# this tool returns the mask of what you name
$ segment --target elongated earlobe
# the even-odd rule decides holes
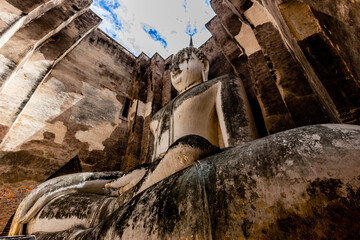
[[[206,61],[204,61],[204,70],[202,72],[202,78],[203,82],[209,81],[208,80],[209,67],[209,63],[206,59]]]

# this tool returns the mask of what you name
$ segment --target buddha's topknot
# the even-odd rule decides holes
[[[178,65],[188,59],[186,58],[184,57],[186,56],[191,56],[192,52],[193,53],[197,56],[200,61],[204,63],[209,61],[208,60],[207,57],[198,49],[194,47],[187,47],[181,50],[173,57],[171,69],[172,71],[176,71],[179,67],[180,66]]]

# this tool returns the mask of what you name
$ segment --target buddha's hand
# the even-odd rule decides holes
[[[105,185],[105,191],[106,189],[108,195],[113,196],[118,196],[132,188],[143,178],[147,171],[147,167],[140,167],[130,171],[124,175],[113,181],[106,184]]]

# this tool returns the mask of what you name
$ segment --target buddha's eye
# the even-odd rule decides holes
[[[175,65],[174,65],[173,69],[176,70],[180,69],[179,65],[177,64]]]
[[[175,73],[181,70],[180,69],[180,68],[178,63],[173,63],[170,68],[170,71],[174,73]]]

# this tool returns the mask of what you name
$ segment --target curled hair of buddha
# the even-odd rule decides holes
[[[188,60],[192,53],[194,53],[201,62],[205,64],[208,60],[206,56],[198,49],[194,47],[186,47],[178,52],[173,58],[172,63],[172,65],[170,69],[173,71],[175,71],[179,68],[179,64],[187,60]]]

